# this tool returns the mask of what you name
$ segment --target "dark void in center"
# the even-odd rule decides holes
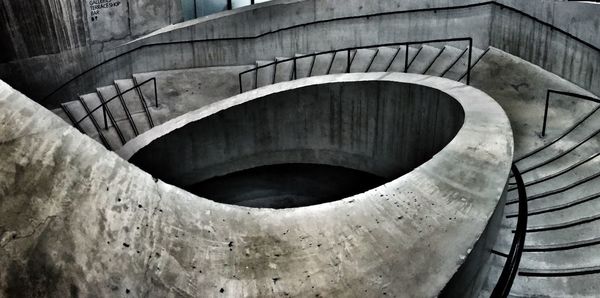
[[[187,190],[197,195],[222,203],[251,207],[274,208],[290,208],[314,205],[334,201],[366,191],[387,182],[385,178],[361,171],[342,167],[320,164],[308,164],[290,163],[264,166],[248,169],[209,179],[188,187]]]

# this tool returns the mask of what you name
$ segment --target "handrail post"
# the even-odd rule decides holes
[[[408,67],[408,61],[409,53],[408,55],[409,49],[409,44],[406,44],[405,47],[405,59],[404,72],[407,73]]]
[[[467,79],[467,85],[470,85],[471,70],[472,56],[472,52],[473,42],[472,38],[469,38],[469,49],[468,62]]]
[[[548,90],[546,96],[545,107],[544,111],[543,124],[541,136],[544,137],[545,137],[546,126],[547,122],[547,117],[549,105],[550,90]]]
[[[253,90],[254,89],[258,88],[258,71],[259,67],[258,69],[258,64],[256,64],[256,67],[254,71],[254,75],[255,79],[254,82],[254,86]]]
[[[296,57],[294,57],[293,62],[293,67],[292,78],[293,80],[297,79],[297,72],[296,68],[297,66],[296,59],[297,61]]]
[[[104,118],[105,130],[108,130],[107,117],[106,111],[106,107],[105,104],[102,103],[103,117]]]
[[[347,68],[346,72],[349,73],[350,73],[350,62],[351,64],[350,58],[351,54],[350,53],[350,49],[348,49],[347,54]]]
[[[157,87],[156,78],[152,78],[154,87],[155,103],[155,108],[158,108],[158,104]]]
[[[243,93],[242,82],[242,74],[244,73],[239,73],[238,78],[239,76],[238,80],[239,78],[239,85],[240,93]]]

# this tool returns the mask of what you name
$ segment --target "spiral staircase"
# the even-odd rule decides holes
[[[510,297],[592,297],[600,294],[600,245],[600,109],[599,100],[590,92],[520,59],[493,47],[483,49],[453,43],[417,41],[409,46],[371,46],[349,49],[335,49],[326,52],[298,53],[291,57],[274,57],[270,60],[257,60],[255,65],[223,66],[220,73],[213,73],[211,68],[177,69],[158,71],[150,73],[133,73],[130,78],[119,78],[110,85],[91,90],[74,100],[66,100],[53,112],[110,150],[117,150],[132,139],[157,126],[184,113],[230,96],[265,86],[295,79],[341,73],[382,72],[404,72],[437,76],[473,85],[494,97],[506,109],[515,131],[516,158],[514,162],[523,177],[526,194],[527,214],[519,213],[519,192],[515,177],[508,178],[507,199],[500,233],[494,247],[489,277],[480,294],[483,298],[491,295],[505,266],[517,228],[517,220],[526,216],[527,223],[518,271],[510,292]],[[543,105],[543,99],[540,95],[548,86],[568,90],[596,100],[586,101],[565,97],[558,99],[560,107],[549,107],[557,124],[549,130],[548,136],[540,137],[538,125],[541,115],[531,112],[525,117],[523,109],[534,102],[539,113]],[[199,81],[199,73],[210,72],[219,79],[216,84],[200,87],[195,91],[206,92],[217,85],[227,87],[194,104],[181,105],[185,97],[194,97],[187,83]],[[520,72],[521,78],[511,78],[494,75],[507,71],[506,65],[498,62],[509,60],[536,74],[529,77],[527,72]],[[154,84],[139,84],[154,78]],[[172,93],[182,94],[173,101]],[[570,115],[560,113],[572,110]],[[231,80],[239,74],[239,80]]]

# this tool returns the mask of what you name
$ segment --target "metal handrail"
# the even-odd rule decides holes
[[[432,11],[445,11],[479,7],[490,5],[496,5],[502,9],[506,9],[520,14],[551,29],[555,32],[559,32],[570,38],[575,40],[600,53],[600,49],[592,44],[564,30],[557,27],[550,23],[541,20],[531,15],[517,9],[495,1],[487,1],[485,2],[475,3],[462,5],[424,8],[395,11],[384,12],[354,16],[342,17],[325,20],[320,20],[294,25],[255,35],[246,37],[220,38],[199,39],[182,41],[174,41],[153,43],[143,44],[107,59],[91,67],[63,83],[44,97],[38,102],[46,102],[48,99],[73,82],[88,73],[110,62],[137,51],[149,47],[178,44],[219,41],[238,40],[251,40],[260,38],[271,34],[275,34],[284,31],[307,26],[331,22],[390,15],[397,14],[412,13]]]
[[[519,204],[517,224],[511,248],[501,274],[495,287],[490,297],[507,297],[509,293],[515,278],[518,272],[521,257],[524,247],[526,235],[528,214],[527,197],[525,186],[521,175],[516,165],[513,162],[511,169],[517,183],[519,199]]]
[[[546,129],[549,104],[550,94],[553,93],[568,96],[586,100],[591,101],[596,103],[600,103],[599,99],[588,96],[583,95],[570,92],[548,89],[547,91],[545,105],[543,120],[543,123],[541,136],[544,137]]]
[[[293,61],[292,74],[293,79],[297,77],[296,68],[296,60],[311,57],[316,60],[316,56],[330,54],[336,54],[342,52],[347,52],[347,58],[346,73],[350,72],[351,63],[354,58],[351,54],[351,51],[355,51],[360,49],[364,49],[380,47],[406,46],[404,65],[404,72],[407,72],[409,64],[408,57],[408,50],[410,45],[444,42],[467,41],[469,42],[468,50],[467,79],[467,85],[470,85],[470,80],[472,64],[472,55],[473,37],[460,37],[456,38],[433,39],[414,41],[373,44],[364,46],[349,47],[325,51],[302,55],[280,60],[275,59],[275,61],[249,69],[239,73],[239,79],[240,93],[243,93],[242,80],[242,76],[247,73],[251,72],[274,65],[276,70],[277,64]]]
[[[138,84],[134,84],[134,86],[126,90],[122,91],[118,91],[116,95],[107,100],[103,101],[100,105],[93,109],[79,120],[74,122],[74,126],[78,127],[82,121],[89,117],[96,111],[101,108],[103,108],[104,121],[105,129],[108,129],[108,125],[106,115],[106,107],[111,101],[115,99],[120,98],[125,94],[133,90],[137,90],[140,87],[151,81],[153,82],[154,87],[154,91],[155,107],[158,108],[158,102],[156,82],[156,78],[150,78]],[[128,118],[131,119],[131,115],[127,109],[124,109],[126,113]]]

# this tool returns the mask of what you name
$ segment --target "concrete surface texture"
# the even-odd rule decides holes
[[[431,75],[448,78],[458,81],[467,82],[468,69],[467,65],[470,58],[472,65],[477,63],[485,51],[476,47],[469,49],[468,42],[438,42],[434,43],[410,45],[407,49],[405,45],[396,45],[357,49],[357,50],[316,53],[313,57],[295,53],[296,61],[288,61],[291,57],[279,57],[270,61],[259,60],[255,62],[255,67],[249,71],[241,74],[240,90],[245,91],[275,83],[311,76],[340,73],[381,72],[404,72]],[[447,44],[459,43],[458,48]]]
[[[61,108],[51,110],[69,123],[82,122],[78,125],[84,133],[102,143],[108,150],[116,150],[131,139],[151,128],[165,122],[170,119],[218,100],[237,94],[239,90],[237,79],[239,72],[246,70],[251,66],[233,66],[229,67],[220,67],[134,74],[132,79],[123,79],[114,81],[111,85],[96,88],[96,92],[81,95],[79,99],[61,104]],[[123,92],[139,84],[143,84],[139,88],[130,90],[120,98],[115,98],[119,90]],[[88,113],[102,105],[106,101],[106,126],[103,108],[98,109],[88,117]],[[156,79],[156,96],[154,82],[149,79]]]
[[[113,47],[117,45],[114,41],[124,43],[140,36],[168,25],[182,21],[180,0],[157,1],[151,0],[92,0],[84,1],[50,0],[30,2],[2,0],[0,4],[0,9],[3,13],[0,17],[0,38],[4,47],[0,54],[0,62],[5,62],[23,59],[43,55],[49,55],[80,48],[82,50],[95,44]],[[101,49],[89,48],[94,52],[101,52]]]
[[[308,1],[288,0],[263,3],[254,7],[246,7],[167,27],[129,44],[112,43],[88,51],[84,49],[66,51],[50,56],[41,56],[0,65],[0,77],[33,98],[40,99],[74,76],[97,64],[145,44],[187,40],[211,40],[192,46],[186,44],[165,46],[153,46],[145,51],[138,50],[133,54],[127,54],[71,83],[60,93],[55,96],[54,101],[63,101],[93,89],[95,84],[107,84],[116,79],[130,76],[134,73],[182,68],[247,64],[256,59],[271,59],[277,56],[360,44],[364,45],[371,42],[400,41],[431,38],[464,36],[466,31],[473,37],[477,46],[484,47],[490,44],[518,55],[527,55],[541,46],[536,45],[531,49],[520,48],[513,50],[524,38],[500,33],[522,30],[523,35],[539,26],[523,24],[520,29],[511,25],[521,23],[522,16],[497,9],[493,2],[469,0],[439,1],[341,1]],[[557,8],[547,4],[555,1],[526,1],[532,7],[522,8],[522,3],[500,2],[518,8],[581,38],[589,38],[596,30],[585,30],[589,22],[581,21],[600,8],[596,5],[576,4],[569,9]],[[584,56],[561,67],[550,66],[543,56],[529,60],[561,75],[563,69],[578,68],[577,65],[586,64],[587,49],[579,43],[556,32],[550,35],[539,35],[543,39],[556,44],[568,52],[572,51],[576,57]],[[573,80],[582,86],[598,80],[587,78],[586,74],[599,73],[594,66],[592,71],[577,70]],[[410,12],[416,9],[439,7],[437,12]],[[307,32],[335,33],[331,37],[313,36]],[[241,37],[256,40],[216,41],[211,39],[227,39]],[[39,75],[39,68],[45,69],[53,75]],[[380,18],[372,15],[383,12],[393,14]],[[349,25],[345,17],[357,17]],[[493,17],[495,12],[503,16],[497,20]],[[315,26],[309,25],[316,21],[326,21]],[[471,4],[479,5],[471,8],[459,8]],[[543,14],[536,12],[547,10],[553,13]],[[304,24],[301,30],[294,26]],[[394,19],[389,23],[385,23],[388,18]],[[508,15],[508,21],[501,20]],[[246,26],[250,23],[260,25]]]
[[[199,37],[193,37],[184,32],[178,32],[178,40],[201,40],[193,43],[182,43],[150,46],[141,48],[104,64],[93,71],[84,75],[53,96],[48,104],[71,97],[74,90],[90,90],[97,84],[107,84],[116,79],[131,76],[132,72],[145,72],[200,67],[252,64],[257,60],[267,60],[282,56],[291,56],[296,53],[306,53],[361,45],[462,36],[468,31],[473,38],[476,46],[485,47],[489,38],[489,14],[492,8],[485,6],[479,7],[451,10],[441,17],[432,11],[419,13],[417,17],[402,13],[352,19],[337,19],[322,23],[313,23],[304,27],[291,27],[276,33],[271,33],[246,39],[230,36],[236,31],[228,31],[229,38],[224,40],[204,40]],[[132,47],[139,46],[141,42],[134,45],[125,45],[105,54],[104,59],[127,51]],[[229,22],[237,22],[237,15],[231,15]],[[211,27],[197,30],[215,31]],[[383,32],[379,34],[367,34],[367,32]],[[448,21],[455,18],[463,21]],[[460,46],[465,47],[464,41]]]
[[[282,210],[247,208],[214,203],[157,180],[110,152],[3,83],[0,87],[1,157],[0,252],[0,285],[8,295],[15,293],[46,293],[50,296],[82,295],[119,296],[189,296],[220,297],[298,295],[344,296],[358,293],[370,296],[435,296],[454,275],[477,276],[479,266],[465,268],[472,256],[485,250],[477,242],[491,218],[503,192],[512,156],[512,136],[506,115],[493,100],[480,91],[449,80],[417,75],[369,73],[321,77],[331,82],[354,81],[395,81],[437,88],[460,102],[465,114],[464,123],[457,135],[444,149],[409,174],[359,195],[327,204]],[[208,106],[195,113],[185,115],[164,125],[170,129],[183,125],[192,115],[199,118],[288,87],[318,83],[313,77],[304,80],[269,86]]]
[[[183,187],[195,184],[214,177],[266,165],[296,163],[324,164],[358,170],[389,179],[394,179],[410,171],[431,158],[453,139],[463,123],[464,114],[459,104],[450,97],[431,88],[390,82],[366,81],[308,85],[297,80],[292,86],[280,86],[277,93],[257,98],[243,99],[248,103],[235,105],[206,117],[194,119],[200,112],[191,112],[172,121],[178,126],[185,121],[189,123],[171,132],[172,124],[167,124],[140,137],[145,143],[147,138],[153,138],[149,144],[141,148],[130,147],[126,144],[120,153],[135,148],[135,155],[123,154],[132,163],[163,181]],[[226,103],[218,102],[208,107],[218,111]],[[169,130],[167,135],[155,136]]]
[[[493,47],[489,48],[472,70],[472,85],[493,97],[502,107],[506,112],[511,122],[515,141],[515,157],[520,157],[552,140],[594,110],[599,104],[588,101],[555,94],[551,96],[548,114],[546,137],[542,139],[541,134],[546,95],[548,89],[560,90],[588,96],[594,96],[592,93],[570,82],[527,61]]]

